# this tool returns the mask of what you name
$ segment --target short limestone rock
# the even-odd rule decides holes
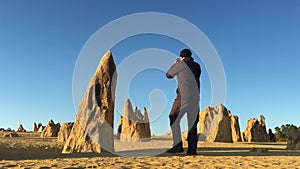
[[[128,98],[125,102],[124,106],[123,113],[118,124],[118,138],[120,138],[120,141],[123,142],[145,141],[150,141],[151,139],[151,134],[149,121],[148,114],[146,108],[144,108],[144,114],[143,116],[139,109],[135,108],[135,110],[133,110],[132,105],[129,99]]]
[[[300,126],[298,129],[296,126],[293,125],[289,128],[287,136],[288,141],[287,139],[287,145],[286,149],[289,150],[300,150]]]
[[[11,133],[7,133],[2,136],[4,137],[19,137],[19,135],[17,133],[13,132]]]
[[[20,124],[17,130],[17,132],[26,132],[26,131],[22,125],[23,124]]]
[[[259,120],[256,118],[249,119],[247,122],[247,125],[245,130],[243,133],[243,141],[246,142],[268,142],[270,141],[269,136],[266,130],[266,128],[265,117],[261,115]]]
[[[199,129],[198,133],[200,142],[201,141],[216,142],[234,142],[241,141],[240,127],[239,126],[238,117],[236,116],[231,115],[231,112],[223,105],[221,104],[215,107],[208,106],[200,113],[199,120]]]
[[[57,137],[58,135],[58,133],[60,129],[60,123],[55,124],[53,120],[51,119],[47,125],[43,130],[41,133],[40,137]]]

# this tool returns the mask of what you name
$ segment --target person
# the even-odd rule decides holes
[[[187,113],[188,131],[188,146],[187,155],[197,155],[197,143],[198,139],[197,134],[197,124],[199,120],[199,112],[200,90],[200,82],[201,68],[199,64],[195,62],[192,56],[192,52],[188,49],[183,49],[180,53],[180,58],[176,59],[175,62],[167,72],[166,77],[170,79],[176,77],[177,75],[178,87],[176,91],[177,96],[172,106],[169,116],[170,124],[172,132],[173,138],[173,147],[166,152],[171,153],[180,153],[184,151],[183,148],[181,137],[180,121],[184,114]]]

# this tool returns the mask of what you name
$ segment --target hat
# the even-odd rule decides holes
[[[191,57],[192,56],[192,52],[188,49],[184,49],[180,52],[180,56],[183,57]]]

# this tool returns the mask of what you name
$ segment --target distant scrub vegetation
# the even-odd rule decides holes
[[[290,124],[284,124],[286,125],[281,125],[281,127],[275,127],[275,132],[276,140],[279,141],[287,141],[288,136],[288,132],[291,127],[296,125]],[[300,127],[298,127],[298,130],[300,130]]]

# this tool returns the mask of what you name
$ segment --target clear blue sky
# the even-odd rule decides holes
[[[0,127],[16,129],[20,123],[28,130],[32,130],[33,122],[40,122],[47,123],[51,118],[61,123],[74,120],[76,113],[72,98],[72,80],[75,63],[81,49],[90,36],[100,28],[111,21],[123,16],[139,12],[160,12],[172,14],[187,20],[195,25],[206,34],[216,48],[224,67],[227,85],[227,96],[225,105],[234,115],[238,114],[241,130],[245,130],[246,122],[249,118],[258,118],[261,114],[265,116],[268,129],[283,124],[291,124],[300,125],[300,114],[297,106],[300,102],[299,88],[300,80],[300,1],[294,0],[285,1],[281,0],[227,1],[164,1],[154,0],[150,2],[136,0],[126,1],[32,1],[0,0]],[[161,134],[169,130],[168,113],[175,95],[176,82],[164,79],[164,73],[156,70],[149,70],[136,76],[130,87],[130,97],[133,103],[140,108],[144,106],[149,107],[148,95],[151,90],[158,88],[164,91],[168,99],[166,109],[162,116],[150,126],[155,134]],[[124,40],[111,49],[118,65],[127,55],[145,48],[160,48],[177,54],[185,45],[173,39],[156,35],[140,35]],[[206,70],[202,64],[203,73],[201,79],[201,110],[210,104],[210,83]],[[120,115],[116,111],[115,125],[118,121]],[[103,55],[99,53],[99,58]]]

